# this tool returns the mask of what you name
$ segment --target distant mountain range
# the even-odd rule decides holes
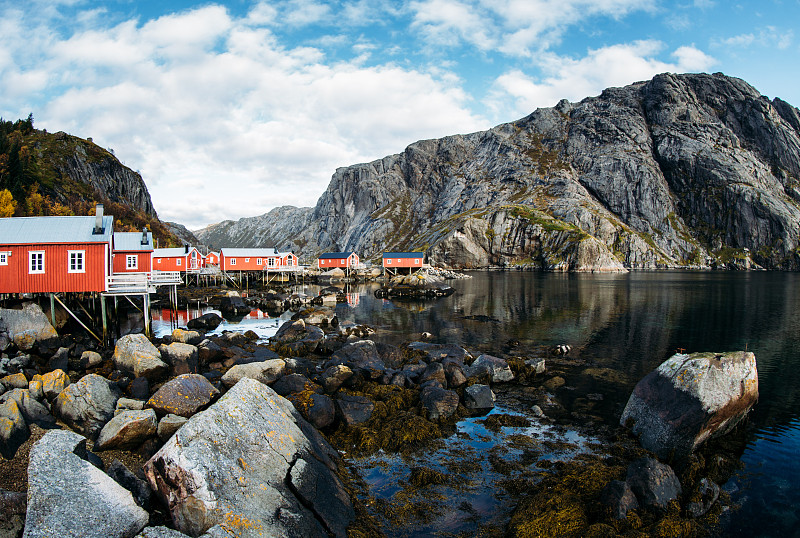
[[[325,251],[356,250],[363,259],[378,259],[385,250],[424,250],[432,261],[459,267],[527,265],[547,270],[616,271],[632,268],[721,267],[800,270],[800,111],[778,98],[770,100],[742,80],[719,74],[661,74],[648,81],[603,91],[601,95],[573,103],[563,100],[552,108],[538,109],[527,117],[481,132],[416,142],[397,155],[336,170],[329,185],[314,208],[279,207],[262,216],[219,223],[194,232],[199,240],[214,246],[290,246],[307,258]]]

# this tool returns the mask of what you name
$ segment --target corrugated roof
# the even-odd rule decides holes
[[[319,259],[340,259],[347,258],[354,254],[353,250],[348,252],[341,252],[325,253],[319,256]]]
[[[223,248],[219,251],[221,255],[229,257],[233,256],[240,257],[261,257],[280,256],[281,254],[277,252],[275,248]]]
[[[154,249],[153,253],[153,257],[178,257],[185,256],[187,253],[185,247],[177,247],[175,248],[166,248]],[[192,248],[188,251],[191,252]]]
[[[142,232],[116,232],[113,239],[115,251],[148,251],[153,250],[153,240],[151,231],[147,233],[147,243],[143,245],[141,241],[143,234]]]
[[[0,244],[61,243],[75,243],[108,242],[113,232],[113,216],[103,216],[103,234],[93,234],[96,216],[56,216],[0,218]]]
[[[424,258],[424,252],[383,252],[383,258]]]

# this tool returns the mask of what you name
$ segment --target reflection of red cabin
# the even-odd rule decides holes
[[[183,272],[199,270],[202,266],[202,256],[196,248],[185,245],[184,247],[174,248],[154,249],[152,256],[152,269],[155,271],[178,271]]]
[[[97,216],[67,216],[0,218],[0,293],[51,293],[74,292],[102,292],[106,290],[106,276],[110,274],[113,216],[103,216],[102,204],[97,204]]]
[[[203,266],[207,266],[211,265],[216,266],[220,264],[220,253],[211,251],[204,256],[203,261]]]
[[[224,271],[292,271],[298,268],[297,256],[290,252],[280,252],[273,248],[222,248],[220,252],[220,268]]]
[[[359,261],[359,258],[355,252],[342,252],[326,253],[319,256],[318,261],[318,267],[322,270],[326,270],[336,268],[352,268],[358,265]]]
[[[154,250],[152,233],[144,230],[141,233],[137,232],[118,232],[113,234],[113,273],[149,273],[151,269],[152,254]]]

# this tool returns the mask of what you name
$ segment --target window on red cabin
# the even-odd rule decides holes
[[[126,255],[126,269],[131,270],[139,269],[138,268],[138,256],[136,255]]]
[[[236,260],[235,258],[231,258],[230,263],[231,261],[230,265],[236,265]]]
[[[8,265],[8,258],[9,252],[0,252],[0,265]]]
[[[269,259],[268,257],[268,267],[275,267],[276,263],[274,262],[276,261],[275,258],[270,257]]]
[[[176,261],[176,265],[178,266],[182,266],[181,265],[182,260],[181,259],[177,259]]]
[[[29,251],[29,274],[41,274],[45,272],[44,259],[44,251]]]
[[[68,251],[68,273],[84,273],[85,271],[84,256],[85,258],[85,251],[82,250],[78,251]]]

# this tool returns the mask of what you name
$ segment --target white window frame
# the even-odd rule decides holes
[[[249,263],[250,262],[250,258],[245,258],[245,263]]]
[[[294,257],[293,255],[289,255],[288,257],[287,255],[287,266],[294,266]]]
[[[67,265],[68,273],[86,273],[86,261],[85,250],[68,250],[68,263]]]
[[[276,259],[273,257],[269,257],[268,259],[267,266],[270,267],[275,267],[276,265]]]
[[[181,258],[177,258],[176,261],[176,266],[181,266],[182,264],[182,260]]]
[[[162,260],[161,258],[157,258],[156,261],[157,259],[157,264],[161,264]]]
[[[8,258],[10,254],[10,252],[4,251],[0,253],[0,265],[8,265]]]
[[[392,261],[392,259],[386,259],[386,261],[387,265],[391,265]]]
[[[259,266],[263,265],[263,261],[262,258],[257,258],[256,263],[257,266]]]
[[[419,258],[415,258],[415,264],[419,265],[418,264],[420,263],[420,259]]]
[[[45,251],[29,251],[29,265],[28,274],[45,274]],[[34,270],[34,259],[35,257],[39,258],[39,263],[36,263],[37,266],[41,266]]]
[[[135,255],[126,255],[126,269],[129,270],[134,270],[138,269],[138,255],[133,254]]]
[[[236,265],[236,258],[231,258],[230,261],[230,265],[232,266]]]

